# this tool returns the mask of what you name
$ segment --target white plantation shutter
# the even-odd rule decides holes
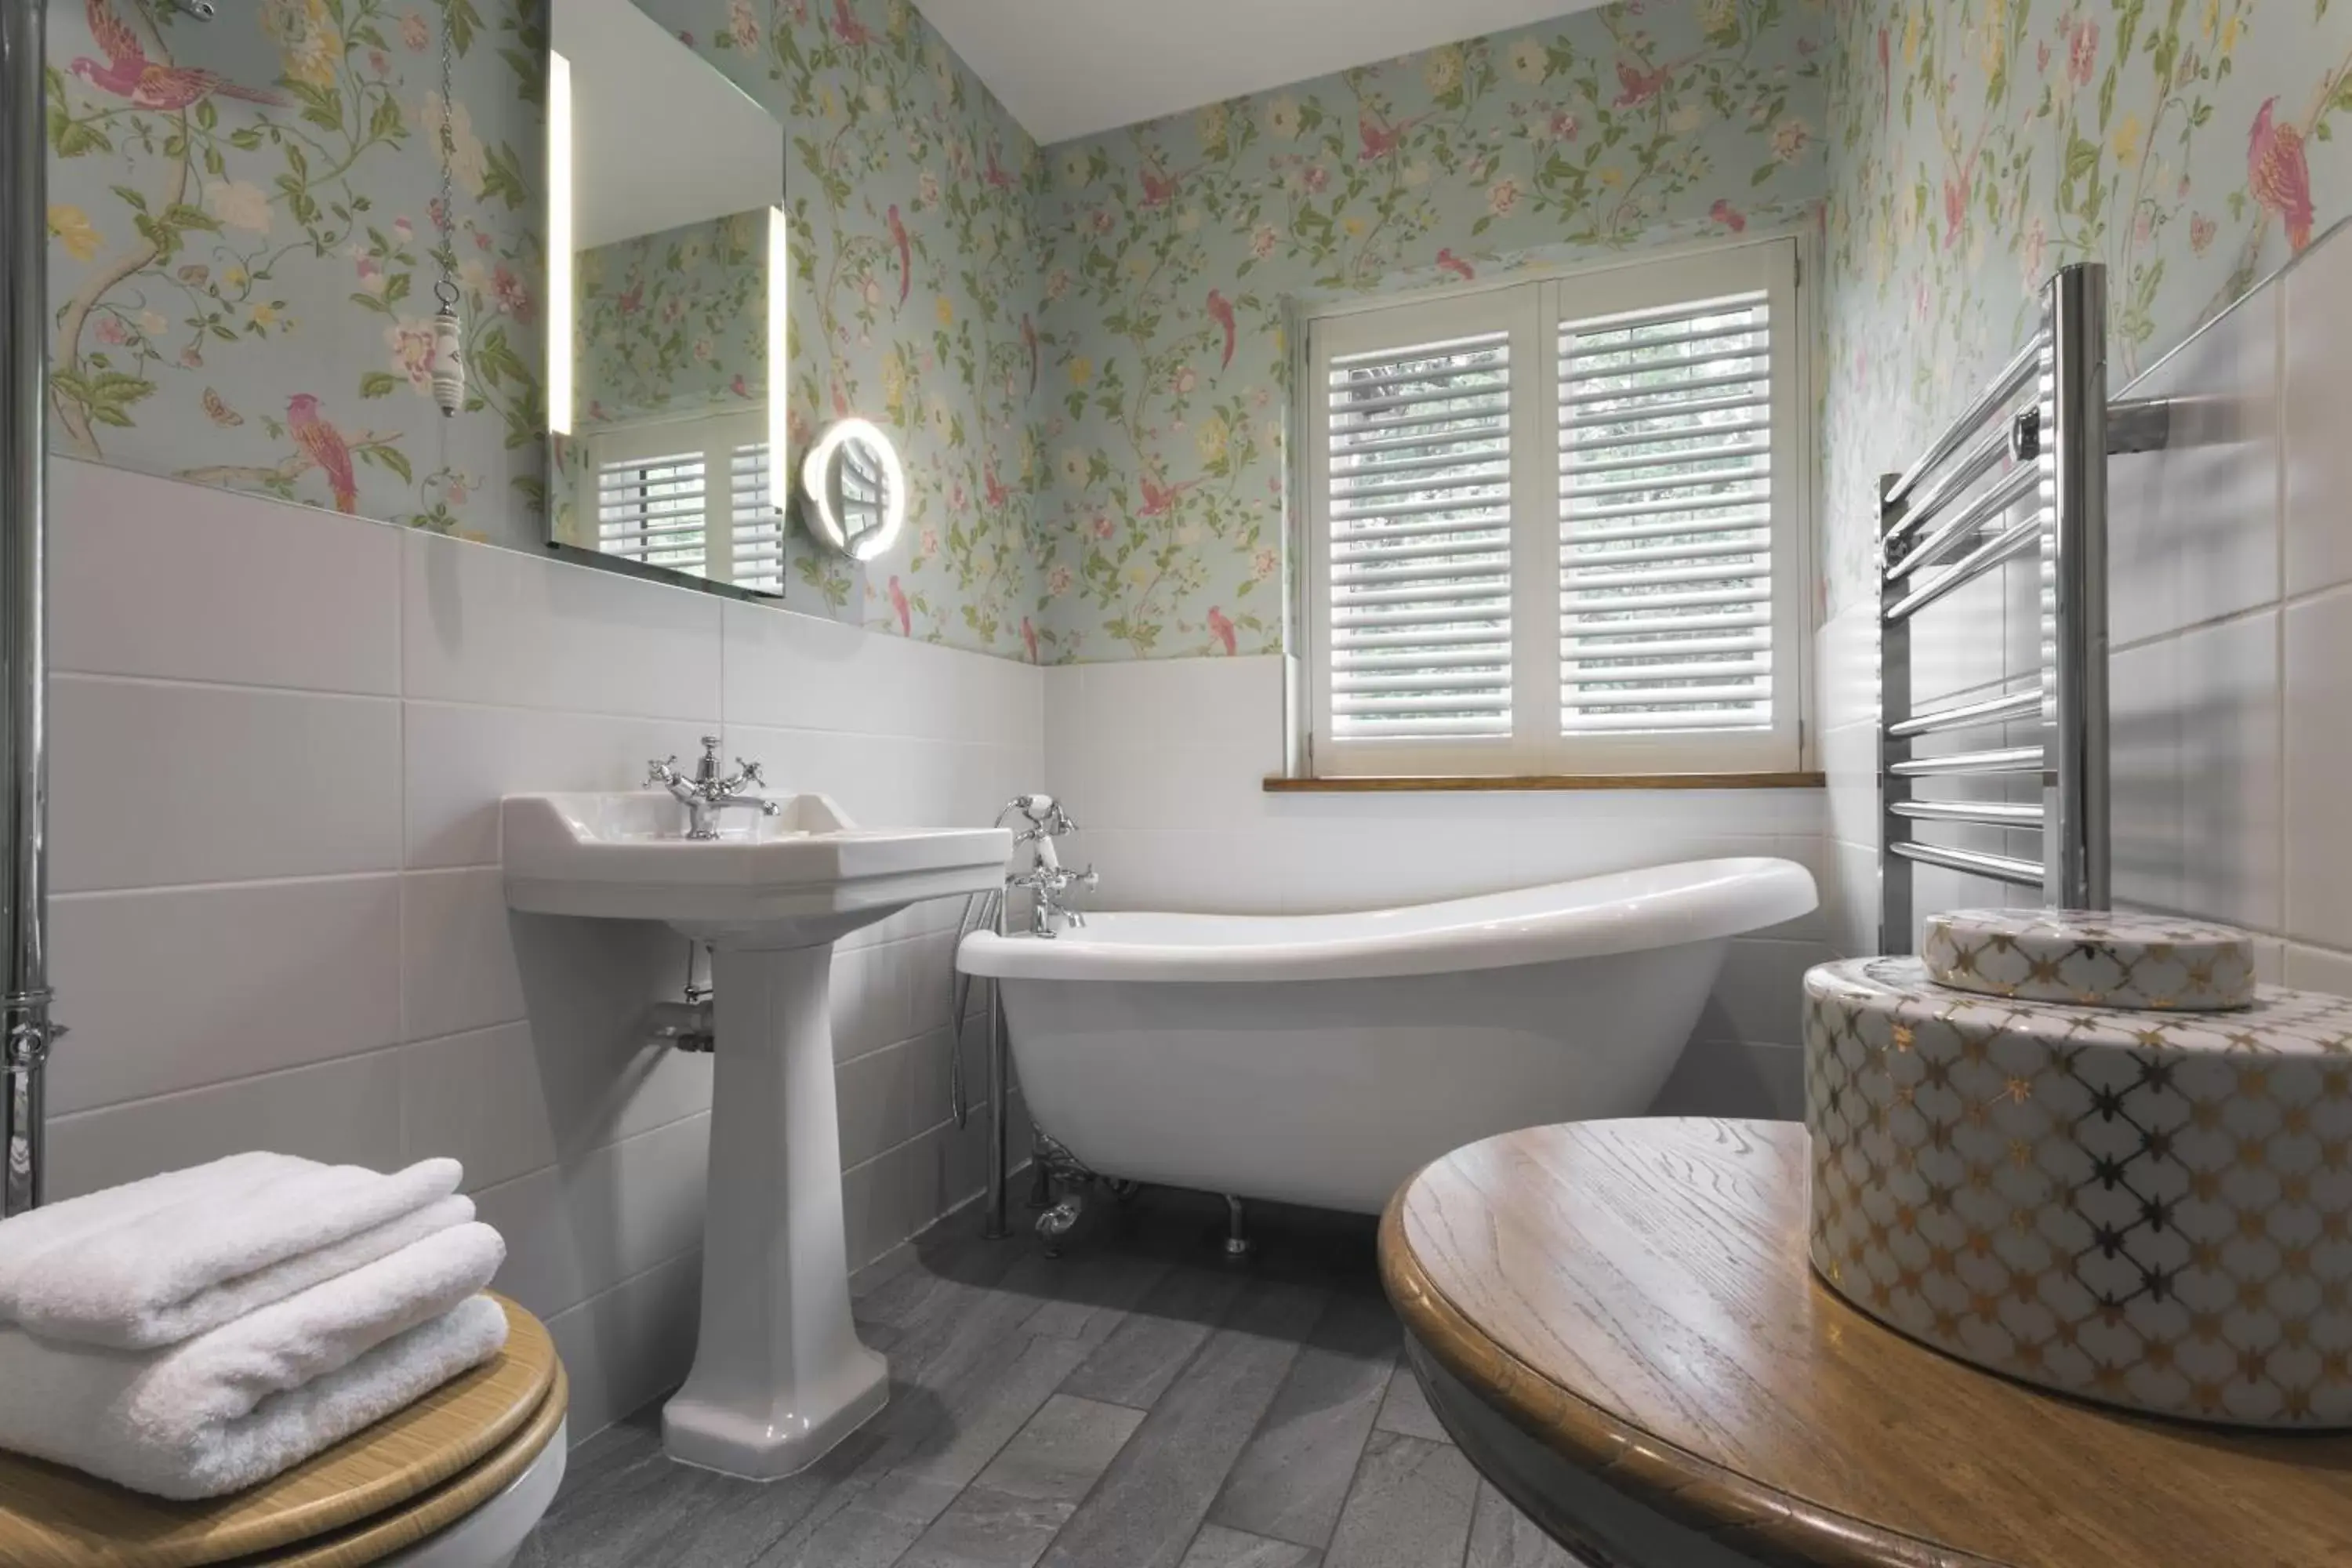
[[[1570,735],[1769,730],[1772,721],[1772,357],[1769,300],[1761,292],[1626,319],[1559,325],[1561,732]]]
[[[1506,331],[1335,358],[1328,372],[1329,668],[1332,733],[1338,738],[1509,737],[1512,722],[1510,343]]]
[[[782,519],[775,509],[764,418],[758,413],[731,413],[605,427],[587,434],[594,479],[598,548],[606,553],[775,595],[782,592]]]
[[[698,450],[601,458],[596,465],[598,548],[604,552],[636,562],[698,574],[704,569],[707,506],[705,454]]]
[[[1351,309],[1310,322],[1306,440],[1309,763],[1317,773],[1603,773],[1780,771],[1798,764],[1800,521],[1802,498],[1793,242],[1781,239],[1552,280]]]
[[[731,552],[730,581],[740,586],[776,595],[782,594],[782,518],[774,504],[769,445],[764,440],[734,446],[731,458]]]

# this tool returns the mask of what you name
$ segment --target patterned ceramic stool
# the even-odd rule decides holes
[[[2251,941],[2229,929],[2105,916],[1995,910],[1953,914],[1931,922],[1922,957],[1861,960],[1819,967],[1806,978],[1807,1123],[1811,1143],[1811,1259],[1832,1289],[1894,1328],[1988,1369],[2091,1400],[2169,1415],[2267,1427],[2352,1427],[2352,1000],[2252,985]]]

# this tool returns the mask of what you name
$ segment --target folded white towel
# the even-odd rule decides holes
[[[238,1155],[72,1199],[0,1222],[0,1318],[55,1340],[129,1349],[151,1348],[184,1340],[472,1218],[471,1201],[454,1196],[463,1170],[454,1159],[427,1160],[392,1174],[258,1152]]]
[[[68,1466],[142,1491],[183,1500],[220,1495],[265,1480],[419,1398],[451,1377],[494,1356],[506,1341],[505,1314],[481,1291],[504,1258],[503,1242],[490,1226],[472,1223],[438,1232],[390,1255],[167,1349],[140,1352],[64,1344],[16,1329],[0,1329],[0,1446]]]

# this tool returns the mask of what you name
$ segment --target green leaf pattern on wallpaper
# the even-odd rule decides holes
[[[437,84],[442,8],[429,0],[254,0],[200,25],[152,0],[51,1],[47,79],[53,444],[60,452],[512,543],[536,530],[543,421],[537,289],[543,268],[523,171],[540,163],[542,26],[529,0],[496,0],[487,16],[462,0],[448,8],[458,101],[445,106]],[[432,252],[440,243],[436,149],[446,113],[455,144],[452,238],[468,324],[469,418],[444,422],[429,397]]]
[[[1833,115],[1829,243],[1826,564],[1830,609],[1862,604],[1870,591],[1877,475],[1913,456],[2032,328],[2040,283],[2064,262],[2100,261],[2110,268],[2110,383],[2118,388],[2345,214],[2352,172],[2333,148],[2352,95],[2352,6],[2315,0],[1849,0],[1838,6],[1830,78]]]
[[[1045,237],[1046,616],[1049,658],[1109,658],[1263,652],[1279,647],[1285,365],[1280,302],[1491,276],[1535,261],[1575,263],[1643,245],[1773,226],[1803,215],[1822,194],[1821,5],[1790,0],[1637,1],[1523,30],[1480,38],[1051,149],[1039,226]]]

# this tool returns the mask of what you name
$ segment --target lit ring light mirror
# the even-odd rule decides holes
[[[801,477],[814,536],[861,563],[877,558],[892,547],[903,524],[906,509],[906,481],[901,463],[887,436],[867,420],[850,418],[835,423],[805,457]]]

